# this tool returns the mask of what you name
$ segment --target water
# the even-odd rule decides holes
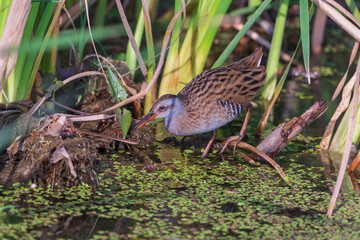
[[[164,132],[158,132],[156,142],[140,150],[147,155],[155,168],[146,171],[142,157],[131,150],[115,152],[111,162],[107,162],[97,175],[99,185],[95,191],[91,186],[79,183],[78,186],[55,191],[50,188],[41,188],[31,189],[25,184],[17,184],[9,188],[0,187],[0,194],[2,198],[0,205],[0,238],[25,239],[37,238],[50,239],[60,238],[83,239],[135,239],[151,238],[197,239],[300,238],[316,238],[357,237],[360,228],[358,198],[352,191],[351,181],[348,176],[345,180],[343,195],[331,219],[325,216],[338,164],[331,161],[319,151],[318,144],[336,103],[331,103],[324,116],[312,123],[275,158],[293,184],[293,189],[280,179],[276,171],[263,162],[260,166],[253,166],[247,163],[238,156],[233,159],[231,148],[225,155],[224,160],[218,153],[221,148],[221,144],[216,144],[208,159],[198,161],[209,138],[209,134],[189,137],[183,143]],[[334,86],[331,79],[322,78],[320,90],[318,82],[311,86],[294,81],[289,81],[276,104],[264,132],[265,136],[279,124],[295,116],[299,116],[319,98],[330,99]],[[236,120],[219,129],[217,138],[223,138],[238,134],[245,114],[243,112]],[[252,145],[256,145],[252,135],[263,110],[261,105],[253,110],[248,129],[249,136],[244,140]]]

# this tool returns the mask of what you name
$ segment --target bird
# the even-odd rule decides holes
[[[246,126],[250,115],[251,106],[250,102],[264,83],[266,76],[265,67],[260,65],[263,53],[261,48],[258,48],[249,56],[229,65],[206,70],[201,73],[194,78],[176,95],[168,94],[163,95],[155,101],[148,114],[134,127],[132,131],[157,118],[163,118],[165,129],[171,134],[177,136],[185,136],[199,134],[212,131],[212,136],[203,153],[201,159],[206,158],[213,142],[216,136],[216,129],[225,125],[233,120],[245,109],[247,110],[245,120],[239,135],[230,137],[220,153],[222,153],[230,142],[236,140],[240,142],[246,130]]]

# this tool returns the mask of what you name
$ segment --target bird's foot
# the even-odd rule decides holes
[[[221,151],[220,150],[220,154],[223,154],[224,150],[225,151],[229,144],[234,143],[232,142],[236,142],[234,144],[233,153],[233,157],[235,157],[236,151],[236,147],[240,142],[243,138],[245,134],[246,133],[240,133],[239,135],[230,137],[227,139]]]
[[[209,160],[210,158],[208,153],[204,152],[201,157],[197,160],[195,161],[196,163],[206,159]],[[224,155],[219,153],[214,153],[217,160],[219,155],[220,155],[223,162],[224,161],[225,161]],[[210,166],[210,161],[204,161],[207,166]],[[210,156],[213,157],[215,156]]]
[[[201,157],[197,160],[195,162],[197,163],[207,158],[208,154],[208,152],[207,154],[205,150]]]

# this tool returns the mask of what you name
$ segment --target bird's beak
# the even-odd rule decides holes
[[[151,112],[151,110],[139,123],[131,130],[134,131],[136,129],[141,127],[150,121],[155,120],[156,116],[156,114]]]

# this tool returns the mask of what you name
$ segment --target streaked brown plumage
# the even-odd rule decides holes
[[[164,118],[164,126],[172,135],[184,136],[213,131],[213,136],[208,145],[207,149],[208,151],[216,133],[216,129],[226,124],[236,118],[240,113],[250,102],[254,97],[259,88],[263,85],[265,78],[265,67],[260,65],[262,54],[262,48],[257,48],[253,54],[232,64],[208,70],[206,70],[197,76],[176,95],[167,94],[160,97],[154,104],[147,116],[139,122],[135,129],[156,118]],[[208,154],[205,150],[203,157]]]

